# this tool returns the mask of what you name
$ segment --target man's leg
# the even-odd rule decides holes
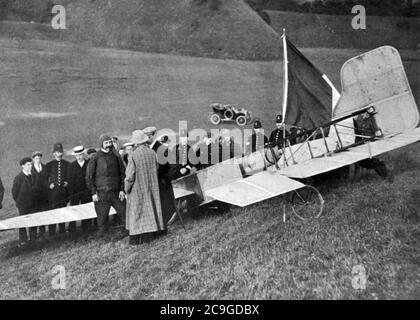
[[[119,196],[119,191],[115,191],[117,192],[112,192],[112,195],[110,192],[111,198],[111,202],[113,207],[116,211],[120,223],[119,224],[124,226],[125,228],[126,218],[126,200],[120,201]]]
[[[98,231],[100,235],[102,235],[106,233],[108,226],[108,221],[109,213],[111,206],[111,202],[109,198],[109,191],[108,193],[104,192],[98,192],[99,201],[95,203],[94,204],[95,210],[97,215],[98,227]]]
[[[19,228],[19,241],[20,243],[27,242],[28,238],[26,228]],[[27,213],[23,210],[18,209],[20,217],[21,216],[26,214]]]

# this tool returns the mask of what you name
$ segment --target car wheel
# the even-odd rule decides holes
[[[247,124],[247,120],[245,116],[241,115],[236,118],[236,122],[239,126],[243,126]]]
[[[221,117],[217,114],[213,114],[210,116],[210,120],[213,125],[218,125],[221,121]]]

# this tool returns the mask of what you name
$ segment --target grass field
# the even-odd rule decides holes
[[[35,299],[45,298],[92,299],[136,298],[140,299],[197,298],[338,299],[385,299],[400,298],[419,299],[420,293],[419,168],[420,145],[416,144],[383,157],[394,167],[395,179],[392,184],[372,174],[367,174],[361,182],[329,181],[319,186],[327,203],[323,218],[311,223],[305,223],[292,218],[283,224],[281,213],[281,199],[273,199],[245,209],[234,208],[224,214],[202,211],[187,219],[185,232],[177,222],[170,230],[168,235],[151,243],[135,247],[128,246],[127,239],[118,239],[118,233],[104,238],[79,234],[21,249],[16,249],[17,231],[0,233],[0,299],[22,298]],[[49,161],[52,144],[60,140],[67,149],[82,143],[88,146],[97,146],[97,137],[104,132],[125,136],[135,129],[151,125],[176,129],[178,120],[188,120],[189,127],[210,128],[208,105],[213,102],[236,103],[247,108],[271,129],[281,100],[281,63],[221,60],[150,54],[118,50],[71,46],[45,41],[23,41],[0,39],[0,84],[0,134],[5,152],[0,153],[2,179],[7,189],[2,218],[17,214],[9,194],[12,178],[18,171],[17,161],[35,149],[41,149]],[[361,52],[357,50],[305,49],[304,53],[339,86],[339,69],[344,61]],[[418,58],[415,51],[401,51],[417,104],[419,100]],[[51,288],[52,267],[63,264],[67,273],[67,289],[56,291]],[[352,289],[352,267],[363,264],[367,273],[367,290]]]

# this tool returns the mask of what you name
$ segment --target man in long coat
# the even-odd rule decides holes
[[[146,144],[148,139],[142,130],[137,130],[133,132],[131,140],[136,146],[129,160],[126,170],[125,189],[127,196],[127,204],[126,227],[129,231],[129,243],[135,245],[149,240],[159,232],[165,230],[161,208],[158,175],[158,165],[155,152]]]
[[[35,203],[34,212],[40,212],[45,211],[49,209],[48,198],[48,178],[46,174],[46,166],[42,162],[42,152],[38,151],[35,151],[32,153],[33,165],[31,173],[33,179],[35,191]],[[39,226],[39,236],[44,237],[46,230],[46,226]]]

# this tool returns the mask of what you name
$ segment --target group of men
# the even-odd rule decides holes
[[[81,226],[84,231],[97,225],[99,234],[107,233],[110,208],[115,208],[117,215],[117,222],[128,230],[130,244],[137,244],[148,241],[158,235],[166,233],[166,226],[175,211],[175,202],[171,181],[224,160],[243,155],[242,148],[228,135],[221,135],[215,142],[209,133],[203,140],[195,153],[200,158],[200,152],[208,148],[208,160],[193,164],[189,156],[191,150],[186,130],[181,130],[178,143],[172,151],[176,157],[175,163],[165,163],[158,158],[168,155],[169,148],[164,139],[156,139],[156,126],[133,132],[131,140],[119,149],[117,137],[101,135],[99,150],[91,149],[87,150],[82,146],[73,147],[73,154],[75,160],[71,163],[63,159],[64,152],[62,143],[54,144],[52,152],[54,159],[45,165],[41,162],[43,154],[37,151],[30,157],[23,158],[20,162],[22,170],[13,181],[12,194],[20,215],[24,215],[42,211],[88,203],[93,201],[98,220],[83,220]],[[281,114],[276,119],[277,127],[271,134],[269,140],[263,133],[261,121],[255,120],[253,127],[253,133],[245,147],[245,152],[253,152],[271,143],[277,144],[290,137],[290,133],[284,129]],[[56,233],[56,224],[37,228],[29,228],[29,241],[45,236],[47,226],[50,237]],[[64,223],[58,225],[59,234],[76,230],[76,222],[70,222],[67,229]],[[21,244],[28,241],[27,230],[23,228],[18,231]],[[211,155],[211,150],[217,150],[221,153],[215,157]],[[0,200],[3,189],[0,180]],[[216,149],[210,147],[217,143]]]

